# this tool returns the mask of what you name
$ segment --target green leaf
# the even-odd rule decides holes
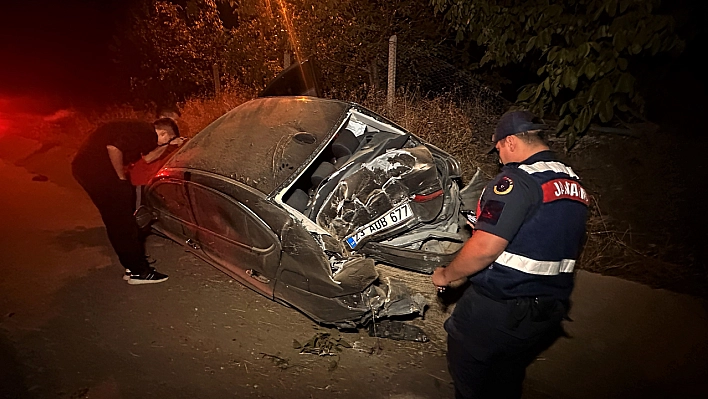
[[[606,7],[605,7],[610,17],[614,17],[616,13],[617,5],[617,0],[610,0],[606,3]]]
[[[566,150],[570,150],[575,144],[577,140],[577,135],[575,131],[571,130],[566,137],[566,140],[565,144]]]
[[[576,112],[577,114],[577,100],[573,99],[574,100],[570,100],[568,103],[571,113],[575,114]]]
[[[549,91],[550,89],[550,77],[547,77],[544,81],[543,83],[543,87],[545,91]]]
[[[615,88],[615,91],[621,93],[631,93],[633,90],[635,79],[631,74],[627,73],[623,73],[620,77]]]
[[[517,97],[517,102],[522,102],[528,100],[535,91],[535,85],[531,84],[530,85],[526,85],[522,91],[521,91]]]
[[[591,118],[590,113],[588,107],[583,108],[575,122],[573,126],[577,132],[584,132],[589,124]]]
[[[556,130],[556,133],[560,133],[565,126],[565,119],[563,119],[559,121],[555,130]]]
[[[536,35],[528,40],[526,47],[526,51],[527,53],[531,51],[533,48],[535,44],[537,37]]]
[[[628,65],[628,60],[624,58],[618,58],[617,62],[620,69],[621,70],[623,71],[627,69]]]
[[[551,88],[552,95],[555,97],[557,96],[560,90],[559,86],[560,84],[560,78],[556,77],[553,81]]]
[[[602,105],[599,110],[599,114],[600,120],[604,123],[606,123],[610,121],[613,117],[614,116],[613,111],[613,105],[608,101],[601,103]]]
[[[563,72],[562,79],[562,83],[564,87],[569,87],[570,85],[570,80],[571,68],[565,68]]]
[[[623,14],[627,9],[631,3],[631,0],[620,0],[620,7],[619,11]]]
[[[571,125],[573,122],[573,118],[569,115],[566,116],[566,117],[560,120],[556,128],[556,133],[560,132],[566,125]]]
[[[567,87],[574,91],[576,89],[578,81],[578,77],[575,72],[572,68],[568,68],[569,70],[569,84]]]
[[[546,68],[546,65],[541,66],[537,71],[537,75],[539,76],[542,75]]]
[[[591,49],[591,48],[590,44],[586,42],[587,43],[583,43],[578,49],[579,54],[582,54],[582,57],[587,57]]]
[[[594,16],[593,17],[593,21],[597,21],[604,10],[603,8],[599,8],[596,12]]]
[[[543,84],[539,84],[536,89],[535,95],[531,101],[533,103],[535,103],[538,98],[541,94],[543,88]]]
[[[595,63],[591,62],[589,62],[586,66],[584,71],[586,76],[590,79],[591,79],[596,75],[597,71],[597,67]]]
[[[557,47],[552,48],[547,54],[547,61],[552,62],[556,60],[558,58],[559,52]]]
[[[597,87],[597,91],[595,97],[595,101],[608,101],[610,96],[613,92],[613,87],[608,78],[604,78],[598,82]]]
[[[623,32],[619,32],[614,35],[613,39],[613,43],[615,50],[619,51],[623,51],[627,46],[627,41],[626,34]]]

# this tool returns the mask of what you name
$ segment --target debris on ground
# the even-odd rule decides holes
[[[388,338],[396,340],[401,340],[419,342],[428,342],[429,339],[423,330],[419,327],[396,320],[382,320],[370,324],[368,328],[369,336],[373,337]]]
[[[272,361],[274,365],[283,370],[287,369],[291,367],[289,359],[281,357],[277,354],[275,355],[261,352],[261,358],[264,359],[268,358]]]
[[[344,349],[342,348],[351,348],[353,347],[338,334],[333,334],[326,332],[318,332],[311,339],[304,344],[300,344],[297,340],[293,339],[293,349],[300,349],[300,354],[315,354],[319,356],[332,356],[336,355]]]

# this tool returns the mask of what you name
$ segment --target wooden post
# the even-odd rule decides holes
[[[395,88],[396,66],[396,57],[397,37],[398,36],[394,35],[389,38],[389,48],[388,71],[387,101],[387,105],[390,109],[393,105],[395,97]]]
[[[219,73],[219,69],[217,64],[213,64],[213,75],[214,81],[215,95],[218,96],[220,95],[220,84]]]
[[[287,50],[285,50],[284,53],[284,61],[283,65],[284,69],[288,68],[291,64],[290,52]]]

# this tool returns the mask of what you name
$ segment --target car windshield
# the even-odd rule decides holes
[[[207,171],[230,177],[268,194],[290,177],[340,125],[349,107],[348,103],[309,97],[285,97],[283,98],[263,98],[248,102],[232,110],[208,126],[185,145],[167,164],[167,168],[189,168]]]

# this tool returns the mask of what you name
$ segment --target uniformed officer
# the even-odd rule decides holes
[[[472,237],[467,241],[455,259],[447,267],[435,269],[432,278],[433,284],[441,291],[458,279],[469,278],[470,283],[445,325],[448,336],[448,364],[458,398],[520,398],[526,367],[562,333],[561,321],[567,314],[570,295],[573,287],[573,269],[584,239],[589,196],[570,167],[558,161],[539,135],[544,126],[529,111],[511,111],[502,116],[492,137],[494,147],[504,165],[500,173],[485,188],[478,203],[477,220]]]

